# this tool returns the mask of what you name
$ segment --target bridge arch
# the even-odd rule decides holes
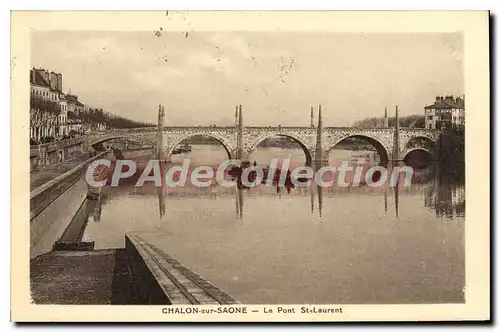
[[[417,169],[421,169],[427,167],[434,159],[432,155],[431,151],[421,147],[416,147],[406,151],[403,155],[402,159],[405,165],[410,166]]]
[[[386,145],[380,140],[375,137],[365,134],[350,134],[341,137],[335,141],[325,150],[325,154],[324,158],[327,159],[330,153],[338,144],[347,139],[351,138],[355,138],[363,140],[367,142],[373,146],[379,155],[380,161],[380,165],[385,166],[389,164],[390,155],[391,155]]]
[[[416,136],[409,138],[404,147],[404,151],[409,151],[416,148],[422,148],[422,149],[430,151],[434,149],[436,145],[436,142],[430,138],[426,136],[422,136],[418,135],[420,136]]]
[[[221,136],[214,133],[199,131],[201,132],[192,132],[181,135],[174,139],[172,144],[167,144],[165,156],[166,158],[172,155],[173,150],[183,141],[192,137],[197,136],[204,136],[212,138],[219,142],[226,152],[229,159],[233,159],[233,153],[234,149],[228,141]]]
[[[403,156],[402,157],[403,161],[410,153],[416,152],[414,151],[419,151],[424,152],[430,155],[430,151],[424,148],[420,147],[414,147],[416,148],[409,149],[405,151]]]
[[[147,138],[123,135],[114,135],[112,136],[106,136],[98,137],[89,140],[89,144],[93,146],[107,142],[111,141],[128,142],[136,143],[141,144],[146,144],[150,145],[155,146],[156,142]]]
[[[305,165],[312,166],[312,154],[311,150],[307,147],[306,143],[298,136],[293,134],[287,133],[274,133],[270,132],[259,136],[255,139],[253,141],[247,151],[247,156],[249,160],[251,155],[253,151],[255,151],[262,142],[269,138],[276,137],[282,137],[289,138],[300,146],[304,153],[306,161]]]
[[[433,160],[435,156],[434,152],[436,147],[436,142],[430,138],[426,136],[418,135],[419,136],[414,136],[408,139],[402,150],[401,154],[403,162],[407,165],[419,166],[427,164]]]

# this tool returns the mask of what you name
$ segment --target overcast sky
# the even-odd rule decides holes
[[[258,32],[190,32],[161,32],[33,32],[32,37],[32,65],[63,74],[63,89],[77,94],[83,103],[136,120],[156,123],[158,103],[166,106],[166,125],[230,125],[234,123],[234,107],[242,103],[245,125],[309,125],[311,105],[323,104],[324,126],[345,126],[366,117],[382,115],[387,105],[391,116],[394,112],[394,106],[399,105],[401,115],[423,114],[423,107],[433,102],[436,95],[463,95],[463,44],[461,34],[369,34],[273,32],[268,33]]]

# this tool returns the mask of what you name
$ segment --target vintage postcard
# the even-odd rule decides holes
[[[425,12],[299,12],[184,12],[167,10],[146,12],[13,11],[11,16],[12,126],[12,226],[11,319],[16,322],[39,321],[247,322],[426,321],[490,320],[489,111],[489,13],[485,11]]]

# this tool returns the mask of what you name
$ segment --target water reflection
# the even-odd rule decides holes
[[[143,232],[146,239],[233,295],[245,303],[386,303],[463,302],[462,288],[465,284],[464,251],[464,225],[465,195],[463,177],[436,168],[415,173],[411,186],[404,186],[402,179],[396,187],[373,188],[369,186],[349,187],[328,187],[310,186],[306,188],[261,185],[254,188],[222,187],[216,184],[205,188],[190,186],[171,188],[157,188],[151,183],[139,188],[128,182],[122,186],[104,189],[100,201],[89,202],[88,209],[90,218],[100,222],[90,222],[83,240],[94,241],[97,249],[124,247],[124,234],[133,231]]]
[[[87,209],[88,213],[87,218],[88,219],[92,218],[94,222],[100,222],[101,218],[102,208],[102,198],[100,194],[99,197],[96,199],[91,200],[87,200]]]
[[[422,191],[424,207],[435,212],[436,217],[452,219],[465,216],[465,189],[463,173],[451,175],[437,168],[433,168],[415,174],[410,187],[403,187],[399,178],[394,186],[377,189],[366,186],[357,188],[348,188],[312,186],[305,188],[295,188],[285,185],[284,187],[288,195],[302,195],[308,193],[310,197],[310,211],[313,216],[316,212],[320,220],[323,216],[324,191],[329,195],[345,194],[358,195],[383,195],[384,213],[388,212],[389,197],[391,192],[394,204],[394,213],[397,218],[400,214],[400,196]],[[257,188],[246,188],[239,184],[233,188],[225,188],[224,193],[220,192],[221,187],[213,186],[206,188],[178,188],[170,193],[173,195],[202,196],[209,194],[213,198],[228,195],[235,197],[236,216],[238,221],[243,221],[244,211],[244,201],[245,191],[249,195],[272,195],[273,190],[278,198],[282,198],[283,187],[276,184],[273,185],[274,189],[262,185]],[[100,221],[102,200],[106,201],[106,196],[101,195],[97,200],[88,201],[88,217],[92,217],[95,222]],[[166,212],[167,188],[156,187],[158,198],[158,208],[160,219],[164,217]],[[129,195],[148,195],[152,187],[147,186],[140,190],[135,188],[131,194],[130,189],[113,188],[112,191],[123,191]]]
[[[243,189],[237,187],[236,204],[236,211],[237,221],[238,219],[241,223],[243,220],[243,212],[244,200]]]
[[[108,200],[107,191],[102,189],[101,194],[86,199],[80,209],[80,218],[85,218],[85,224],[91,221],[97,223],[101,221],[102,207],[103,203],[104,203]]]
[[[465,217],[465,175],[462,169],[452,173],[448,172],[438,172],[431,185],[428,186],[425,192],[425,197],[424,202],[425,206],[434,210],[437,217],[452,219],[455,217]]]
[[[399,181],[399,177],[394,187],[393,188],[394,192],[395,204],[395,212],[397,218],[399,215]]]
[[[384,189],[384,209],[385,213],[387,213],[388,207],[388,189],[386,186]]]
[[[159,210],[159,214],[161,220],[164,215],[165,215],[166,211],[166,196],[165,189],[162,187],[158,187],[157,190],[158,194]]]
[[[311,215],[315,216],[316,211],[317,212],[320,222],[322,222],[323,212],[323,188],[320,186],[315,185],[317,186],[310,186],[309,189],[311,201]],[[317,204],[315,204],[316,202],[316,198],[317,200]]]

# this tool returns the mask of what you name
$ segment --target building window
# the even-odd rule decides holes
[[[429,121],[432,121],[433,120],[433,116],[429,116]]]

